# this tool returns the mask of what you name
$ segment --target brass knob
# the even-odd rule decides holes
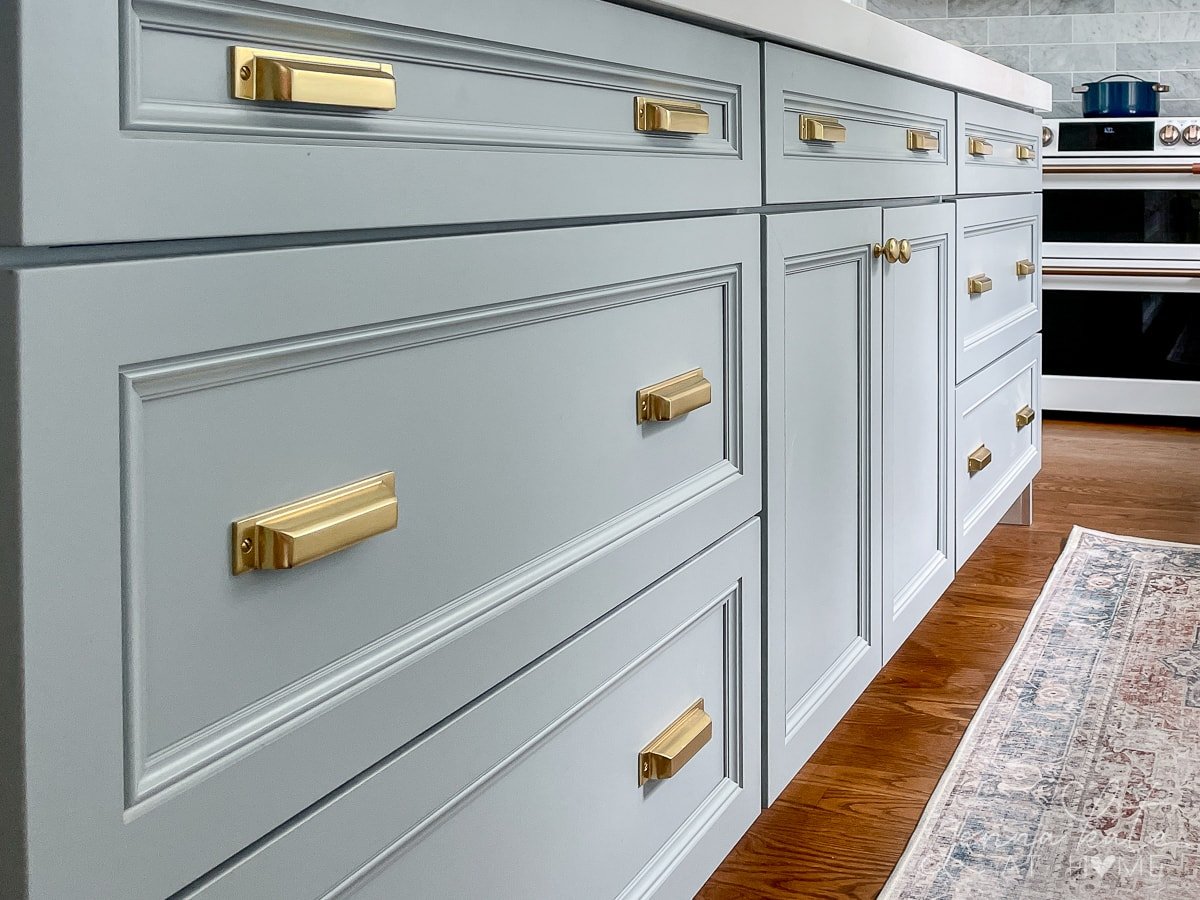
[[[973,295],[982,294],[992,290],[993,284],[992,279],[985,274],[977,274],[969,277],[968,282],[968,294]]]
[[[969,454],[967,460],[967,466],[969,474],[974,474],[986,468],[992,462],[992,453],[985,445],[981,445]]]
[[[1162,144],[1168,146],[1172,146],[1178,143],[1181,137],[1181,133],[1179,128],[1172,124],[1166,124],[1159,130],[1159,138]]]
[[[907,264],[912,258],[912,249],[910,241],[906,239],[900,240],[898,249],[899,259],[900,263]]]
[[[1016,412],[1015,419],[1016,429],[1021,430],[1033,422],[1036,418],[1036,412],[1031,406],[1026,405]]]
[[[877,243],[873,247],[873,254],[875,258],[883,257],[888,263],[895,263],[901,260],[901,242],[894,238],[888,238],[882,245]]]
[[[1184,128],[1182,132],[1182,138],[1185,143],[1191,146],[1200,145],[1200,126],[1193,124]]]
[[[1024,277],[1032,275],[1036,273],[1036,265],[1031,259],[1026,259],[1016,262],[1016,273],[1018,277]]]

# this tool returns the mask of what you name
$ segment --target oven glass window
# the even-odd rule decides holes
[[[1151,293],[1049,290],[1044,293],[1043,314],[1044,331],[1043,372],[1049,375],[1200,381],[1200,295],[1173,293]]]
[[[1044,239],[1049,242],[1102,243],[1200,244],[1200,191],[1172,190],[1047,190],[1044,194]]]

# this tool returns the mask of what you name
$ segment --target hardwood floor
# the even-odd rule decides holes
[[[706,900],[737,898],[873,898],[882,887],[899,858],[963,732],[1009,652],[1073,524],[1111,532],[1200,544],[1200,426],[1046,421],[1043,470],[1035,483],[1033,527],[998,526],[958,575],[956,581],[770,809],[765,811],[697,896]]]

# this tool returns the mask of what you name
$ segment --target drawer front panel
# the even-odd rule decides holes
[[[1035,114],[1003,106],[971,96],[958,94],[958,194],[979,194],[1013,192],[1032,192],[1041,190],[1042,172],[1041,118]]]
[[[957,381],[962,381],[1039,331],[1041,327],[1041,195],[1032,195],[958,200],[958,216],[957,341]]]
[[[957,473],[957,504],[959,527],[957,563],[961,567],[1027,486],[1041,467],[1041,401],[1040,397],[1041,335],[1032,338],[957,388],[957,453],[954,462]],[[1033,410],[1034,420],[1025,425],[1027,410]]]
[[[384,761],[366,777],[338,792],[318,812],[266,838],[235,865],[222,867],[181,895],[190,898],[363,898],[508,896],[521,898],[691,896],[759,812],[758,527],[751,523],[426,737]],[[711,735],[671,778],[638,784],[638,752],[699,699],[711,721]]]
[[[81,435],[49,455],[82,470],[82,447],[103,447],[120,494],[97,497],[95,529],[122,550],[116,581],[88,580],[88,596],[102,590],[118,618],[93,624],[89,638],[104,666],[119,665],[124,686],[97,708],[123,725],[110,766],[125,788],[106,800],[121,849],[137,858],[178,856],[181,886],[606,612],[615,594],[628,596],[759,510],[758,219],[739,217],[29,271],[21,275],[29,299],[26,338],[35,367],[52,338],[78,348],[73,377],[31,416],[30,425],[71,420]],[[231,523],[378,473],[394,473],[399,526],[294,570],[234,573]],[[691,388],[671,396],[673,420],[637,423],[637,390],[698,368],[711,386],[702,405]],[[145,895],[162,895],[164,882],[147,882]]]
[[[389,0],[293,0],[285,5],[247,0],[123,0],[78,15],[83,22],[29,23],[24,36],[31,56],[51,55],[76,32],[115,33],[118,5],[122,24],[119,42],[82,40],[88,70],[121,73],[109,83],[90,83],[86,92],[38,81],[28,83],[29,113],[24,128],[27,152],[25,243],[93,242],[623,214],[757,205],[760,192],[757,45],[744,40],[595,0],[525,0],[465,17],[461,8],[431,0],[395,4]],[[635,120],[636,97],[698,104],[705,133],[675,117],[673,131],[640,131]],[[304,63],[282,60],[292,91],[272,91],[256,60],[278,63],[280,53],[321,57],[332,81],[301,90]],[[389,67],[391,80],[354,74],[363,62]],[[395,108],[377,108],[381,81]],[[258,51],[244,70],[236,47]]]
[[[790,203],[896,197],[948,195],[954,194],[954,94],[892,76],[768,43],[765,54],[765,82],[766,198],[768,203]]]

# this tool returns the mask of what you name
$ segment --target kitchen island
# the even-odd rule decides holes
[[[1028,521],[1039,449],[1041,119],[1049,86],[840,2],[611,4],[597,0],[516,0],[504,6],[384,0],[124,0],[52,18],[25,0],[0,11],[7,48],[0,100],[0,374],[4,528],[0,760],[11,776],[0,791],[0,880],[20,898],[169,898],[690,896],[807,758],[999,520]],[[71,75],[31,77],[36,61],[67,53],[95,77],[83,93]]]

